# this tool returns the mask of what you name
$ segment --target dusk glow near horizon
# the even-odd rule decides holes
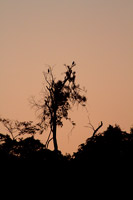
[[[63,153],[72,153],[78,149],[78,145],[85,142],[86,139],[92,135],[92,130],[88,127],[88,116],[96,129],[102,120],[104,125],[99,131],[105,131],[109,124],[113,125],[118,124],[122,130],[129,132],[133,122],[133,0],[22,0],[1,0],[0,3],[0,88],[0,116],[11,119],[22,121],[37,121],[37,116],[34,109],[32,109],[29,100],[32,95],[37,99],[42,98],[40,94],[42,90],[44,81],[43,72],[47,70],[48,65],[52,66],[57,79],[61,78],[65,69],[64,64],[70,65],[75,60],[76,81],[81,87],[85,87],[87,91],[87,110],[79,106],[74,108],[70,111],[70,115],[77,125],[73,130],[70,122],[64,121],[64,126],[57,129],[57,136],[59,148]],[[45,142],[45,134],[39,136],[35,136]],[[50,149],[53,145],[51,141]]]

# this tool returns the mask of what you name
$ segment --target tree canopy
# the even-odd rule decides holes
[[[79,145],[77,152],[74,152],[73,155],[64,155],[60,152],[57,153],[59,154],[55,154],[55,152],[45,148],[45,145],[40,142],[39,140],[34,138],[34,136],[27,137],[22,139],[12,139],[9,134],[4,134],[0,133],[0,161],[35,161],[52,162],[56,162],[60,161],[60,163],[64,163],[69,166],[71,166],[76,162],[85,163],[90,165],[92,164],[94,160],[101,163],[108,160],[114,162],[124,160],[132,160],[133,150],[133,136],[132,132],[128,133],[124,131],[121,130],[119,126],[112,126],[110,124],[106,131],[97,134],[87,139],[85,143]]]

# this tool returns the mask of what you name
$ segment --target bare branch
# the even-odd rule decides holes
[[[93,134],[93,138],[94,137],[98,130],[103,126],[103,122],[101,121],[100,127],[99,125],[98,128],[94,130]]]
[[[89,128],[91,128],[94,132],[95,130],[95,129],[90,120],[90,117],[88,116],[89,123],[87,124],[89,124]]]
[[[103,122],[101,120],[101,124],[97,127],[99,128],[95,129],[91,122],[89,115],[88,116],[89,123],[87,124],[90,126],[86,126],[84,127],[88,127],[92,129],[93,131],[93,138],[95,136],[99,129],[103,126]],[[87,113],[88,113],[88,110],[89,109],[85,108]]]
[[[52,138],[48,140],[46,148],[48,148],[48,146],[51,140],[52,142],[53,138],[52,136]]]
[[[46,148],[48,148],[49,140],[51,133],[51,129],[47,139],[46,144],[45,142]]]
[[[14,139],[14,135],[13,134],[16,130],[17,129],[13,127],[13,122],[7,119],[1,118],[0,117],[0,121],[3,125],[8,131],[11,135],[12,139]]]

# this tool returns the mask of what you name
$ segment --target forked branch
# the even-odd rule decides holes
[[[93,137],[94,137],[98,130],[103,126],[103,122],[101,120],[101,124],[99,125],[97,129],[95,129],[93,133]]]

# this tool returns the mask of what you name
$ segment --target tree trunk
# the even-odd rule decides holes
[[[57,152],[58,151],[58,147],[57,143],[56,132],[57,127],[56,120],[56,111],[54,112],[53,123],[53,137],[54,151]]]

